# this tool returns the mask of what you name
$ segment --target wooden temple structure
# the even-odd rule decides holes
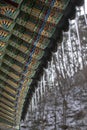
[[[20,128],[20,121],[23,119],[26,112],[27,106],[28,101],[31,100],[34,91],[38,81],[43,73],[43,68],[47,68],[47,62],[52,59],[51,58],[51,53],[56,50],[58,40],[61,40],[63,29],[64,31],[68,30],[69,24],[69,19],[71,19],[75,17],[75,8],[83,3],[83,0],[0,0],[0,126],[1,130],[19,130]]]

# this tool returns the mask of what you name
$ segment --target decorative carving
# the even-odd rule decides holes
[[[2,4],[0,4],[0,14],[13,18],[15,18],[14,15],[16,15],[18,12],[18,10],[14,7],[10,5]]]
[[[11,27],[12,21],[13,20],[8,19],[4,19],[0,18],[0,27],[5,28],[3,29],[9,30],[10,25]]]
[[[34,51],[33,58],[37,59],[41,59],[44,54],[44,51],[39,48],[36,48]]]
[[[32,58],[28,66],[28,70],[33,69],[37,69],[40,64],[40,61],[35,60],[37,59]]]
[[[58,1],[60,0],[56,0],[55,4],[54,2],[54,7],[62,9],[63,8],[63,4],[62,0]]]
[[[9,33],[6,31],[0,29],[0,40],[4,40],[5,41]]]
[[[0,48],[4,47],[5,45],[5,43],[1,41],[0,42]]]
[[[45,49],[48,45],[50,41],[49,39],[43,36],[40,36],[40,38],[36,46],[40,48]]]

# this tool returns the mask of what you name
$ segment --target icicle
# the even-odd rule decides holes
[[[45,71],[43,76],[42,79],[43,86],[44,90],[44,94],[46,91],[46,82],[45,78],[46,74],[46,70],[43,71]]]
[[[55,65],[57,68],[59,72],[60,73],[61,73],[60,66],[59,54],[59,50],[57,50],[56,56],[56,60],[57,60]]]
[[[34,97],[32,97],[32,113],[34,110]]]
[[[40,88],[41,98],[43,94],[44,93],[43,90],[43,85],[42,81],[43,82],[41,77],[41,80],[39,84],[40,84]]]
[[[63,37],[62,46],[62,50],[63,60],[64,62],[64,54],[65,56],[64,49],[64,39]],[[63,35],[64,37],[64,32]]]
[[[37,103],[36,94],[36,90],[34,94],[34,99],[35,103],[34,104],[36,109],[37,107]]]
[[[48,86],[47,84],[49,90],[50,87],[51,79],[51,64],[52,63],[48,62],[48,69],[46,70],[47,80]]]
[[[61,56],[62,54],[61,63],[62,76],[65,78],[64,67],[64,62],[65,64],[64,60],[64,56],[63,58],[64,54],[62,53],[64,53],[63,42],[62,43],[62,48],[61,46],[62,52]]]
[[[54,85],[54,76],[55,76],[53,72],[54,72],[53,62],[53,58],[52,56],[51,67],[51,80],[53,87]]]
[[[39,102],[40,97],[39,92],[39,86],[36,91],[37,93],[37,101]]]
[[[79,32],[78,21],[77,23],[78,17],[76,17],[75,22],[76,30],[78,41],[80,53],[80,57],[77,58],[81,59],[80,63],[81,67],[82,70],[83,67],[83,65],[82,62],[83,64],[82,60],[82,56],[81,52],[82,52],[81,46],[81,42]]]
[[[84,19],[85,19],[85,22],[87,26],[87,13],[86,13],[85,4],[83,5],[83,11],[84,11]],[[86,3],[86,2],[85,2]]]
[[[68,38],[71,50],[71,56],[70,54],[72,63],[74,66],[74,61],[73,50],[72,46],[71,33],[71,21],[69,21],[69,26],[70,24],[68,34]],[[73,67],[72,65],[72,71],[71,76],[72,76],[74,72]]]

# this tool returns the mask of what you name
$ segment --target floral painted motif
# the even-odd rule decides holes
[[[8,35],[10,33],[6,32],[8,31],[0,30],[0,40],[4,40]]]
[[[0,18],[0,27],[2,27],[4,29],[8,30],[11,24],[12,24],[12,20],[8,19],[4,19]]]
[[[0,48],[4,47],[5,45],[5,43],[1,41],[0,42]]]
[[[14,19],[15,18],[14,15],[17,15],[18,11],[16,8],[10,5],[1,5],[0,3],[0,14],[7,16]]]

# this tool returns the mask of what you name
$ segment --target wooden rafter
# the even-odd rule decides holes
[[[15,7],[18,7],[18,4],[16,2],[9,0],[3,0],[3,2],[5,2]]]

